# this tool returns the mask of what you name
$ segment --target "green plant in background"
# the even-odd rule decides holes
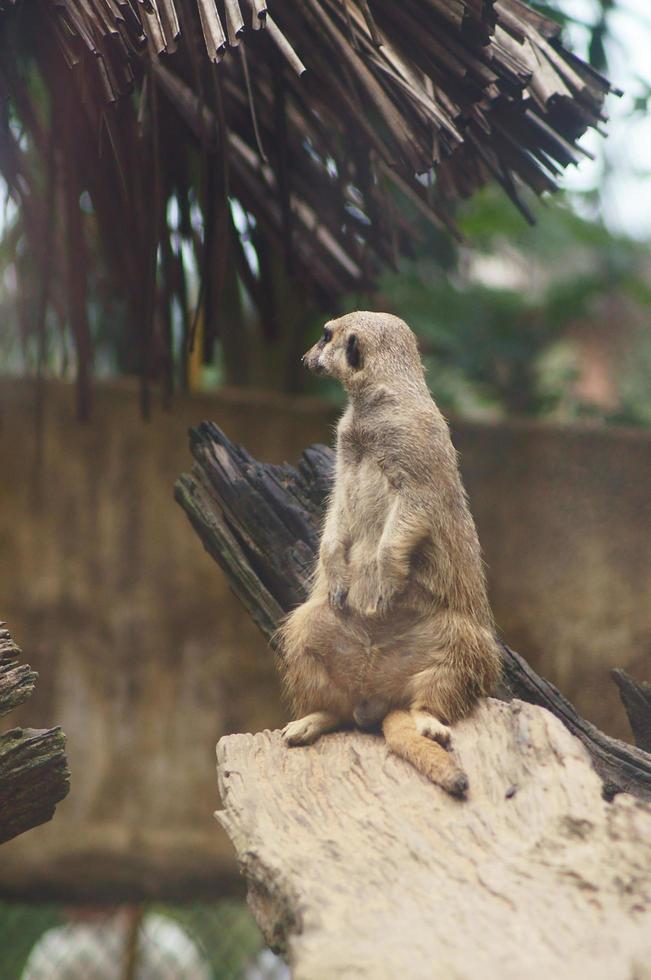
[[[243,902],[225,899],[220,901],[177,904],[148,903],[142,906],[142,915],[154,914],[172,919],[182,927],[190,940],[197,945],[213,980],[236,980],[249,975],[248,969],[253,964],[264,945],[262,936],[253,918]],[[33,948],[49,930],[57,930],[62,934],[56,948],[66,953],[66,930],[76,909],[55,903],[30,903],[3,901],[0,905],[0,977],[4,980],[20,980]],[[109,927],[103,944],[100,932],[96,951],[102,956],[97,961],[87,960],[83,974],[85,979],[108,974],[106,969],[120,971],[116,961],[115,934]],[[51,962],[52,977],[63,977],[65,968],[59,963]],[[104,909],[107,916],[120,911],[117,907]],[[82,980],[81,974],[75,970],[74,977]],[[141,939],[146,947],[152,940]],[[75,941],[74,931],[70,938],[71,945]],[[73,980],[71,972],[64,975]]]
[[[450,409],[463,412],[489,411],[519,415],[560,415],[567,418],[591,412],[573,391],[578,375],[581,340],[605,325],[629,353],[615,380],[621,388],[622,410],[628,421],[645,421],[651,401],[635,378],[642,374],[636,349],[648,343],[647,321],[651,303],[651,291],[646,284],[647,248],[639,242],[610,232],[601,222],[580,217],[561,197],[541,212],[535,229],[527,226],[489,190],[481,193],[465,210],[459,223],[474,248],[461,250],[455,263],[446,269],[428,250],[382,276],[379,293],[373,297],[373,308],[389,309],[406,319],[420,337],[434,396]],[[346,305],[352,309],[359,300],[354,296]]]
[[[198,903],[154,906],[154,910],[170,917],[180,924],[199,945],[211,969],[214,980],[234,980],[244,975],[246,967],[253,963],[264,944],[260,931],[249,911],[243,903],[231,900],[224,900],[213,904]]]
[[[607,421],[622,425],[640,425],[651,426],[651,332],[648,328],[638,332],[635,344],[626,357],[620,392],[620,402],[618,408],[610,414]]]

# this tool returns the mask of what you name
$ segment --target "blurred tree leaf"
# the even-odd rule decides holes
[[[556,200],[545,208],[534,230],[517,221],[493,191],[479,193],[460,216],[461,227],[476,248],[461,253],[455,266],[445,269],[425,253],[400,263],[398,270],[385,273],[371,308],[389,309],[406,319],[420,338],[434,396],[448,409],[539,415],[555,411],[562,403],[578,413],[588,408],[577,404],[573,389],[577,372],[571,348],[565,341],[569,331],[590,331],[592,323],[602,323],[604,302],[629,300],[638,310],[651,309],[651,288],[645,274],[645,245],[609,231],[600,221],[591,221],[575,213],[564,199]],[[360,308],[359,297],[351,297],[346,308]],[[482,255],[489,261],[489,267],[482,266]]]

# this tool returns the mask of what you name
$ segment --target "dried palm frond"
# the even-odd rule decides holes
[[[562,168],[578,159],[577,139],[590,127],[599,127],[609,83],[563,47],[558,27],[517,0],[305,0],[33,0],[0,0],[0,94],[12,108],[0,134],[0,168],[20,208],[25,235],[37,267],[54,262],[57,270],[49,276],[49,303],[70,325],[77,351],[82,407],[87,403],[91,348],[86,299],[91,277],[85,240],[91,218],[79,211],[80,194],[89,194],[94,224],[115,291],[125,302],[133,365],[142,374],[145,408],[149,380],[166,375],[171,386],[173,353],[172,304],[181,307],[187,350],[194,334],[180,241],[191,244],[201,274],[206,353],[217,336],[230,348],[226,334],[240,329],[234,309],[228,309],[229,277],[237,275],[258,307],[267,338],[278,338],[281,280],[288,273],[306,302],[333,308],[340,293],[369,286],[380,267],[408,248],[413,232],[392,196],[395,187],[438,225],[455,232],[452,203],[494,178],[527,218],[531,217],[522,190],[551,191]],[[261,262],[252,270],[234,228],[229,199],[237,199],[249,218]],[[66,229],[60,248],[44,251],[46,215],[55,210]],[[46,207],[48,159],[55,207]],[[179,227],[171,225],[169,202],[175,200]]]

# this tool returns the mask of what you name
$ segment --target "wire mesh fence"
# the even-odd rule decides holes
[[[125,905],[106,907],[0,902],[0,980],[288,980],[289,972],[284,963],[264,947],[262,936],[244,904],[232,900],[207,904],[171,905],[163,904]]]

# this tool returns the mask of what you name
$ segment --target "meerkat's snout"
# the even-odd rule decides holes
[[[316,373],[324,373],[324,368],[319,359],[319,354],[318,345],[316,345],[309,349],[302,357],[302,363],[305,368]]]
[[[328,350],[333,338],[333,331],[326,324],[322,335],[318,342],[311,347],[302,357],[302,363],[307,369],[319,374],[328,373],[328,361],[332,359],[332,349]]]
[[[362,366],[362,358],[358,338],[355,333],[348,334],[339,330],[334,330],[326,323],[321,338],[302,356],[302,363],[307,369],[319,374],[327,374],[340,379],[346,384],[346,377],[353,373],[357,373]]]

